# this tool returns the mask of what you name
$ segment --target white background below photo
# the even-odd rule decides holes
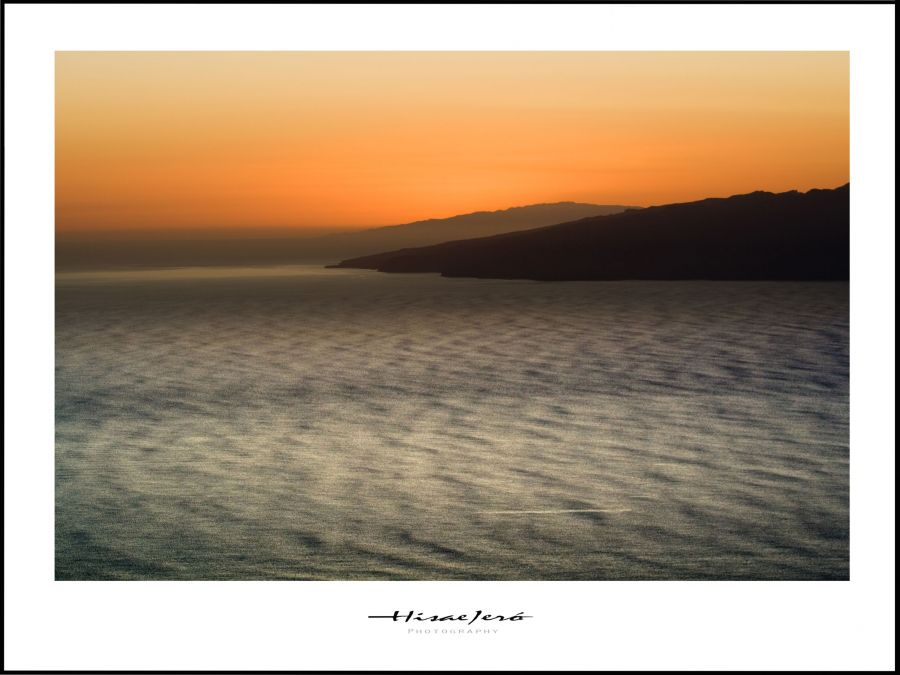
[[[520,670],[545,669],[753,669],[893,670],[894,664],[894,7],[889,5],[489,5],[409,6],[392,5],[5,5],[5,365],[5,669],[220,669],[289,670],[408,669]],[[54,582],[54,52],[58,50],[849,50],[851,57],[851,581],[844,582]],[[493,614],[525,613],[531,619],[487,625],[497,633],[459,633],[455,621],[432,624],[458,632],[415,633],[404,623],[366,617],[411,611],[442,615],[474,614],[477,610]]]

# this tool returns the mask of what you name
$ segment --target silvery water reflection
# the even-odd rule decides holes
[[[848,283],[614,282],[549,283],[477,280],[300,268],[197,269],[57,276],[56,574],[62,579],[832,579],[848,577]]]

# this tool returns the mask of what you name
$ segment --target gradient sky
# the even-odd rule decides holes
[[[849,55],[842,52],[58,52],[56,63],[56,217],[58,233],[185,228],[359,227],[389,224],[527,204],[570,200],[607,204],[649,205],[754,191],[834,187],[849,181]]]

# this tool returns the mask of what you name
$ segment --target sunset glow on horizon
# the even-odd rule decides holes
[[[849,55],[845,52],[58,52],[56,59],[56,223],[58,233],[183,229],[362,227],[386,225],[535,203],[567,201],[644,206],[763,190],[832,188],[849,181]]]

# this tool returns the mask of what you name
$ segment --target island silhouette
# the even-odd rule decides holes
[[[457,240],[425,247],[407,248],[344,260],[331,267],[368,269],[396,273],[438,273],[446,277],[463,277],[542,280],[849,280],[849,183],[837,188],[775,193],[760,191],[735,196],[627,210],[616,214],[590,217],[540,228],[485,237]]]

